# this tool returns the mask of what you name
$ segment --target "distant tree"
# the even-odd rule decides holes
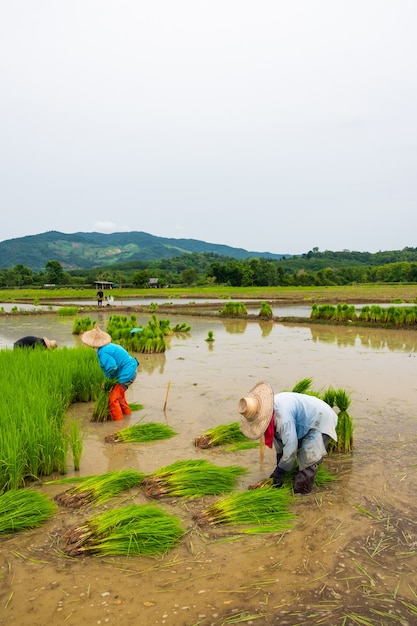
[[[136,286],[140,288],[142,288],[147,287],[149,283],[149,279],[151,276],[149,271],[147,270],[142,270],[135,273],[132,278],[132,283]]]
[[[51,260],[46,263],[45,270],[46,270],[45,279],[47,283],[56,284],[62,284],[65,282],[65,278],[62,266],[57,260]]]
[[[197,273],[195,269],[191,268],[186,268],[188,269],[184,269],[181,273],[181,280],[186,286],[190,286],[196,282],[197,278]]]

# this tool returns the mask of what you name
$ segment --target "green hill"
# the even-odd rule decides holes
[[[21,264],[35,271],[41,271],[49,260],[57,260],[65,270],[84,269],[109,266],[134,261],[153,261],[159,259],[166,259],[195,252],[202,253],[212,253],[241,260],[254,257],[273,259],[277,260],[287,255],[257,252],[191,239],[179,239],[159,237],[142,232],[124,232],[105,234],[95,232],[67,234],[56,231],[49,231],[41,234],[12,239],[0,242],[0,268],[10,268]]]

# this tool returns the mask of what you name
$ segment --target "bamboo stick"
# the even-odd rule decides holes
[[[166,395],[165,400],[165,401],[163,409],[165,411],[166,409],[168,398],[171,382],[169,380],[167,387]]]

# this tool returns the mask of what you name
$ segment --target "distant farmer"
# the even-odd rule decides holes
[[[109,411],[112,420],[122,420],[124,415],[131,415],[131,410],[125,396],[125,392],[134,381],[137,375],[137,368],[139,364],[136,358],[132,357],[124,348],[117,344],[112,343],[110,335],[102,330],[96,325],[92,330],[84,332],[81,336],[81,341],[86,345],[96,349],[99,363],[102,370],[107,378],[116,382],[109,395]]]
[[[46,337],[29,336],[25,336],[14,342],[14,348],[31,348],[40,347],[49,349],[53,349],[57,347],[57,343],[55,340],[51,340]]]
[[[338,417],[334,410],[325,402],[314,396],[293,392],[282,392],[274,395],[271,385],[267,382],[260,382],[247,395],[239,400],[238,410],[242,418],[241,430],[249,439],[258,439],[264,435],[265,444],[270,448],[274,445],[277,455],[277,465],[271,476],[274,487],[282,487],[286,472],[290,471],[298,464],[294,482],[294,493],[305,494],[311,493],[318,465],[327,453],[326,446],[330,438],[337,442],[336,428]]]
[[[103,301],[104,297],[104,293],[102,289],[99,289],[97,292],[96,296],[97,298],[97,302],[98,306],[102,306]]]

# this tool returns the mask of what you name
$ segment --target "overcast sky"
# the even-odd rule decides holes
[[[66,233],[140,231],[163,237],[189,238],[261,252],[299,254],[312,249],[374,251],[417,247],[417,0],[0,0],[0,171],[1,241],[52,230]]]

